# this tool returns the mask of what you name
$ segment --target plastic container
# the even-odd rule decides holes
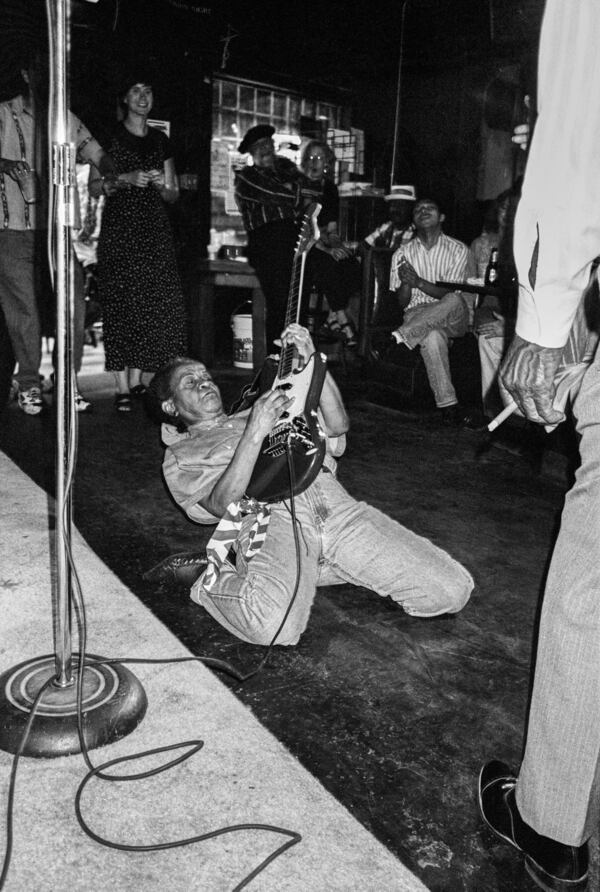
[[[252,325],[252,302],[246,302],[235,310],[231,317],[231,325],[233,332],[233,364],[235,368],[249,369],[253,369],[253,348]]]

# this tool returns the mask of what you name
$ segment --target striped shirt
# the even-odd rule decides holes
[[[247,166],[237,171],[235,177],[235,199],[243,219],[244,227],[248,233],[268,223],[282,220],[295,219],[301,206],[301,188],[304,178],[302,174],[290,160],[276,156],[274,168],[262,168],[255,166]]]
[[[390,290],[398,290],[402,284],[398,269],[401,258],[405,257],[421,278],[434,284],[439,280],[452,282],[465,281],[469,256],[469,250],[466,245],[442,232],[433,247],[428,250],[418,236],[397,250],[392,257],[390,277]],[[413,288],[407,309],[430,303],[435,303],[436,299],[417,288]]]

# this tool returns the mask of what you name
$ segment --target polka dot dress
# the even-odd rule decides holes
[[[104,208],[98,247],[98,273],[99,295],[103,308],[103,324],[106,371],[120,371],[126,368],[137,368],[147,371],[155,371],[175,356],[186,352],[186,330],[184,305],[171,228],[164,203],[156,188],[122,188],[107,200]],[[137,170],[163,169],[164,159],[173,156],[168,139],[159,131],[149,128],[146,137],[133,136],[121,123],[108,149],[119,174]]]

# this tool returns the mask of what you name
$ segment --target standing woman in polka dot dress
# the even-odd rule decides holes
[[[184,354],[186,349],[186,325],[183,296],[177,265],[172,232],[165,205],[177,200],[179,192],[171,145],[167,137],[146,123],[153,105],[153,87],[141,77],[131,77],[122,96],[125,115],[107,147],[117,170],[117,190],[110,189],[104,209],[98,247],[98,273],[99,295],[103,308],[103,324],[106,371],[114,371],[116,382],[115,408],[120,412],[131,412],[131,397],[142,397],[145,391],[141,376],[143,371],[155,371],[177,355]]]

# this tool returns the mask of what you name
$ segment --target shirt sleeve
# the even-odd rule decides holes
[[[389,287],[391,291],[397,291],[401,286],[401,282],[398,270],[400,259],[404,256],[404,252],[402,248],[398,248],[392,256],[390,272],[390,280]]]
[[[253,167],[248,167],[237,172],[235,179],[235,196],[238,203],[244,203],[267,204],[272,203],[280,205],[287,204],[293,207],[297,204],[297,190],[287,190],[274,179],[259,178]]]
[[[470,253],[466,245],[460,245],[444,271],[444,280],[453,282],[465,281]]]
[[[378,227],[365,237],[364,241],[371,246],[376,246],[376,243],[379,239],[384,237],[388,228],[389,224],[384,223]]]
[[[227,462],[224,456],[222,462],[215,461],[211,462],[201,460],[195,461],[187,455],[181,455],[175,450],[168,448],[163,461],[163,475],[168,488],[175,501],[192,521],[202,524],[216,524],[220,518],[214,516],[201,505],[200,501],[208,496],[227,467]]]

